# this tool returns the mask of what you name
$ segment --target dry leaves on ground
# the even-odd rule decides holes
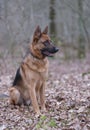
[[[5,75],[5,74],[0,76],[0,130],[90,130],[90,72],[89,74],[90,68],[90,64],[88,60],[82,61],[81,62],[77,61],[73,63],[72,62],[66,63],[61,63],[57,60],[50,60],[50,67],[49,78],[47,82],[46,95],[46,102],[47,112],[43,114],[40,118],[35,118],[35,114],[34,114],[32,106],[30,106],[29,111],[27,107],[23,107],[23,105],[21,108],[17,107],[18,106],[14,107],[8,105],[8,90],[12,82],[13,77],[13,73],[10,74],[12,75]]]

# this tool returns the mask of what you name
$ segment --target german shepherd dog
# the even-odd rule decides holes
[[[29,105],[31,99],[31,102],[33,106],[34,110],[37,116],[41,114],[40,111],[38,103],[38,97],[40,100],[41,108],[42,110],[46,110],[45,105],[45,91],[46,81],[48,74],[48,61],[47,57],[53,56],[53,54],[60,50],[53,45],[51,40],[47,33],[48,33],[48,26],[45,28],[43,32],[41,32],[41,30],[39,26],[38,25],[34,33],[33,37],[32,42],[29,47],[29,51],[27,55],[25,57],[17,71],[12,87],[9,89],[10,97],[10,104],[16,105],[20,105],[24,104],[25,105]]]

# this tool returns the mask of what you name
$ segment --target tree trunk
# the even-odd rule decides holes
[[[78,58],[84,58],[85,56],[85,41],[83,33],[83,26],[82,22],[83,14],[83,2],[82,4],[83,1],[82,0],[78,0],[78,9],[79,15],[78,13],[79,17],[78,20],[79,31],[78,44]]]
[[[54,37],[56,36],[56,30],[55,17],[56,13],[55,12],[55,7],[54,9],[55,5],[55,0],[50,0],[50,11],[49,15],[50,21],[50,32],[51,36],[55,36]]]

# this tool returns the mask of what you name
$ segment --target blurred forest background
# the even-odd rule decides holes
[[[21,55],[22,51],[21,47],[16,47],[17,45],[24,46],[25,48],[30,41],[34,30],[37,25],[40,25],[42,29],[47,25],[49,26],[49,32],[56,45],[60,46],[62,55],[61,57],[65,59],[78,58],[84,58],[87,54],[89,52],[90,46],[90,1],[88,0],[44,0],[46,1],[38,0],[0,0],[0,57],[7,56],[9,53],[13,56],[20,54]]]
[[[90,130],[90,50],[90,0],[0,0],[0,130]],[[46,104],[47,112],[43,113],[46,116],[42,115],[39,119],[36,119],[34,114],[32,104],[29,111],[29,107],[21,107],[19,110],[19,107],[11,108],[8,103],[8,98],[9,94],[8,91],[14,79],[16,71],[22,61],[22,59],[24,56],[27,48],[32,38],[33,33],[37,25],[41,25],[42,31],[48,24],[49,30],[49,34],[54,42],[61,50],[56,54],[54,58],[49,58],[50,61],[49,72],[45,94],[46,98]]]

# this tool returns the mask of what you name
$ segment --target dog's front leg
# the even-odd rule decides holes
[[[37,100],[35,87],[33,86],[34,87],[30,87],[29,91],[31,100],[32,102],[32,104],[37,116],[41,115],[39,108],[39,106]]]
[[[45,83],[41,86],[40,91],[40,97],[41,109],[45,111],[46,111],[45,102],[45,89],[46,83]]]

